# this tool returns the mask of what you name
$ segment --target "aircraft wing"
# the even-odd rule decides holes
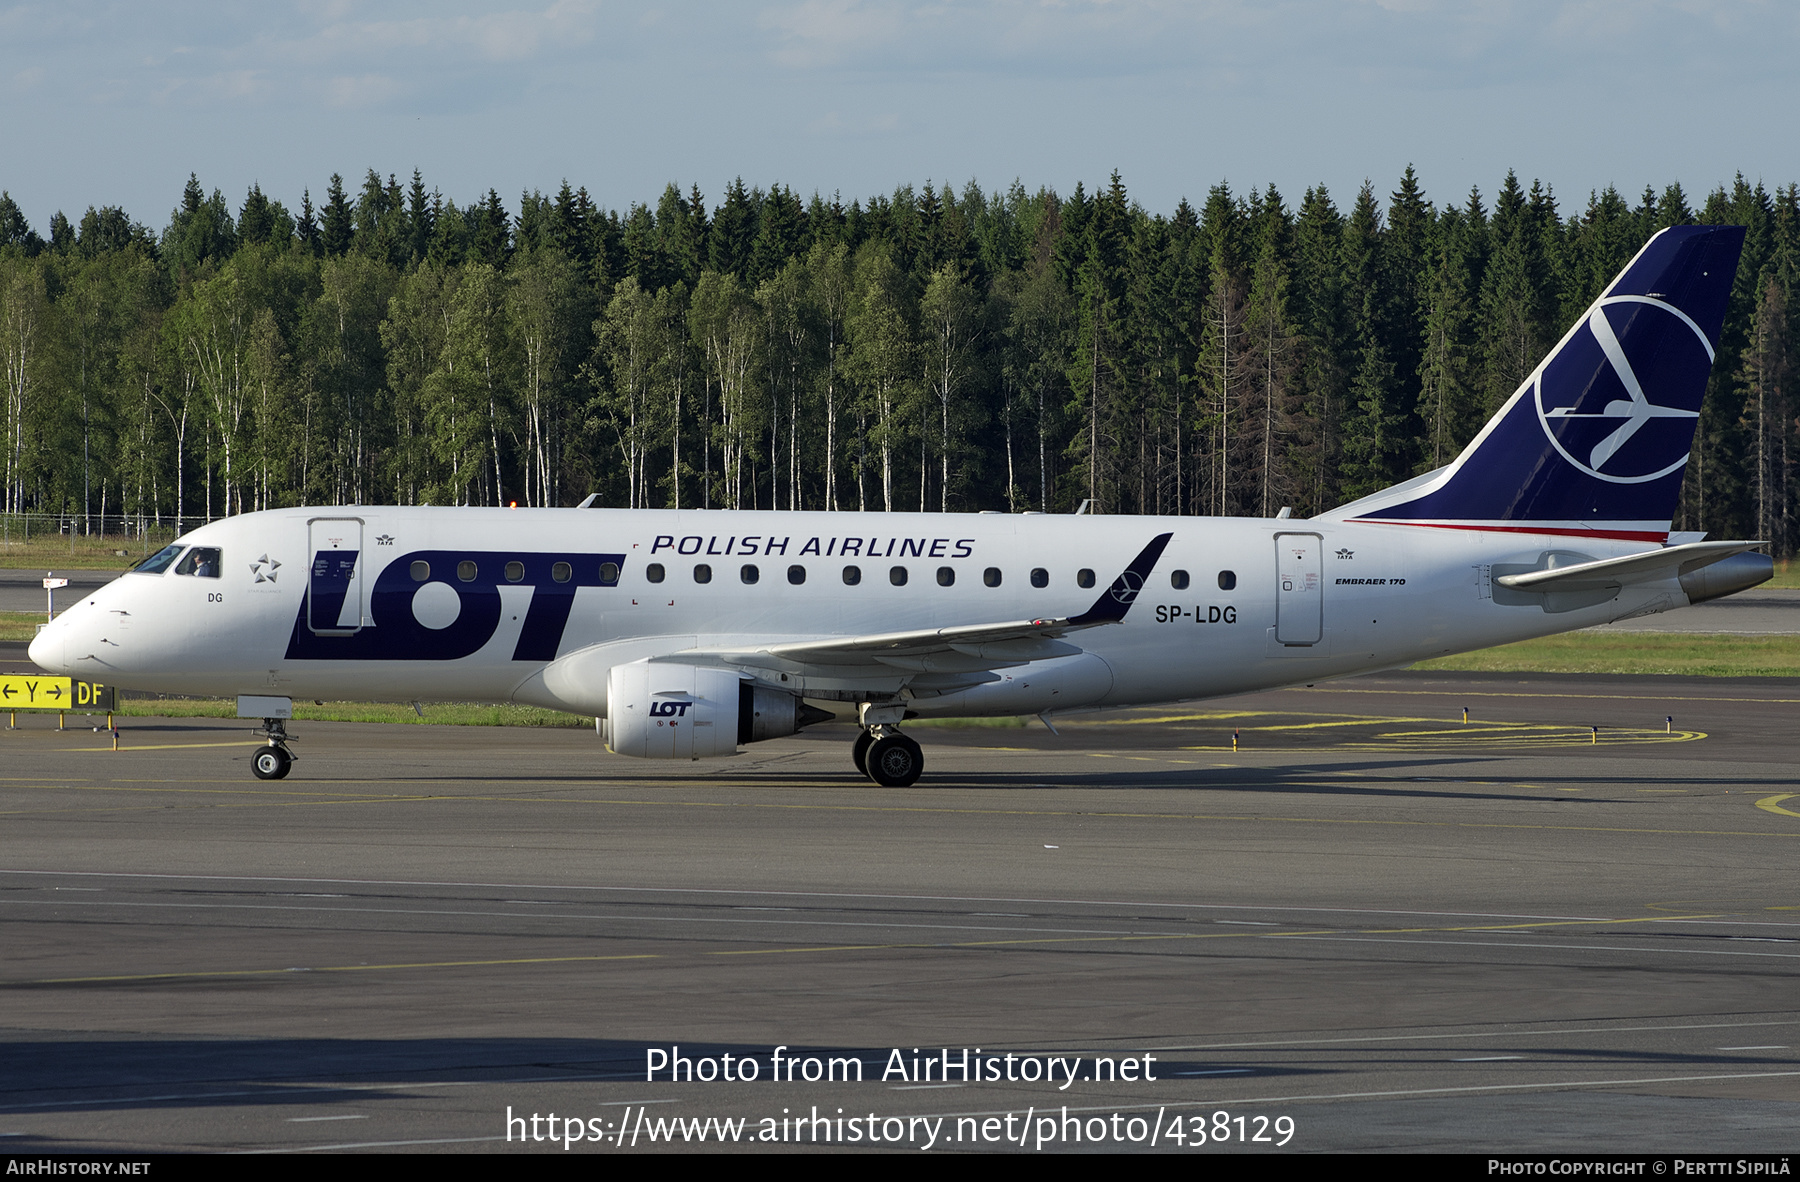
[[[778,667],[787,664],[818,670],[860,666],[921,672],[957,673],[998,668],[1075,654],[1083,650],[1060,639],[1072,632],[1122,622],[1172,535],[1164,532],[1153,539],[1085,612],[1073,616],[995,622],[844,637],[824,637],[712,652],[704,654],[725,663]],[[669,660],[690,660],[694,652],[670,654]]]
[[[1494,582],[1516,590],[1535,592],[1581,591],[1623,586],[1682,576],[1763,544],[1756,541],[1719,541],[1669,546],[1632,555],[1497,577]]]

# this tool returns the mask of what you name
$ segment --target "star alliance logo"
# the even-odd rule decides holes
[[[1585,321],[1586,333],[1576,332],[1539,375],[1534,388],[1539,420],[1556,451],[1584,473],[1610,483],[1638,483],[1658,479],[1680,470],[1687,461],[1713,350],[1701,329],[1679,309],[1648,296],[1627,295],[1602,299]],[[1546,408],[1546,398],[1570,403]]]
[[[277,572],[282,564],[278,561],[270,559],[268,555],[264,554],[248,568],[255,577],[255,583],[273,582],[277,580]]]

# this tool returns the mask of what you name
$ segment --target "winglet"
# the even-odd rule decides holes
[[[1080,626],[1104,623],[1121,622],[1138,595],[1171,538],[1173,533],[1163,533],[1154,538],[1085,613],[1070,618],[1068,624]]]

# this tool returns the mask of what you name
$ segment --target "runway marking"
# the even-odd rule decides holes
[[[1604,927],[1626,923],[1670,923],[1684,919],[1709,919],[1715,916],[1649,916],[1623,919],[1571,919],[1511,925],[1464,925],[1429,928],[1367,928],[1347,931],[1330,928],[1297,932],[1141,932],[1124,936],[1042,936],[972,941],[889,941],[851,945],[807,945],[784,948],[717,948],[696,954],[708,957],[742,957],[746,955],[815,955],[830,952],[895,952],[901,950],[948,950],[1053,945],[1110,945],[1156,941],[1198,941],[1202,939],[1324,939],[1357,943],[1414,943],[1410,941],[1384,941],[1380,936],[1420,936],[1542,927]],[[478,961],[414,961],[390,964],[343,964],[161,973],[120,973],[98,977],[53,977],[32,981],[3,982],[0,988],[57,984],[115,984],[144,981],[199,981],[229,977],[278,977],[287,973],[392,972],[422,968],[497,968],[511,964],[579,964],[606,961],[664,961],[670,954],[618,954],[571,957],[508,957]],[[1664,955],[1748,955],[1793,959],[1793,955],[1694,948],[1619,948],[1603,945],[1472,945],[1501,948],[1570,948],[1592,952],[1647,952]],[[1421,941],[1433,946],[1470,941]]]
[[[1364,741],[1348,740],[1342,746],[1358,750],[1412,750],[1479,745],[1494,739],[1523,740],[1532,747],[1571,745],[1593,745],[1590,727],[1559,723],[1498,722],[1470,725],[1450,718],[1398,716],[1326,715],[1327,721],[1280,723],[1253,726],[1253,734],[1415,724],[1432,725],[1433,730],[1389,732]],[[1653,727],[1618,727],[1601,727],[1601,737],[1614,745],[1687,742],[1708,738],[1708,733],[1696,731],[1655,731]],[[1259,711],[1212,715],[1163,716],[1158,718],[1116,720],[1116,724],[1240,721],[1244,719],[1294,717],[1296,712]],[[1221,743],[1181,747],[1190,751],[1213,751],[1229,749]],[[1294,749],[1256,747],[1260,751]],[[1091,721],[1088,725],[1108,725]]]
[[[1719,1081],[1742,1079],[1768,1079],[1800,1076],[1800,1071],[1769,1072],[1589,1080],[1547,1081],[1532,1083],[1316,1094],[1302,1094],[1274,1097],[1251,1097],[1229,1100],[1211,1100],[1180,1105],[1186,1107],[1287,1103],[1316,1101],[1527,1090],[1556,1090],[1595,1087],[1628,1087],[1655,1084]]]
[[[378,964],[373,965],[303,966],[263,969],[197,971],[44,979],[8,983],[14,985],[90,984],[114,982],[283,975],[301,973],[342,973],[415,969],[631,960],[662,959],[660,954],[620,954],[614,955]]]
[[[1800,838],[1798,832],[1676,829],[1485,822],[1459,822],[1371,818],[1289,817],[1249,814],[1203,814],[1067,809],[1014,809],[802,803],[759,801],[660,800],[653,798],[601,798],[474,795],[431,793],[360,796],[323,792],[308,794],[319,799],[255,801],[210,806],[224,808],[293,807],[318,804],[367,805],[425,803],[546,804],[657,808],[733,809],[967,816],[1026,816],[1067,818],[1377,826],[1417,828],[1633,834],[1675,836],[1735,836],[1791,839]],[[49,808],[0,810],[0,816],[46,816],[133,811],[162,811],[166,806],[148,805],[116,808]],[[70,790],[84,792],[204,793],[226,795],[260,792],[252,787],[235,789],[126,788],[99,784]],[[1225,782],[1205,787],[1268,790],[1272,786],[1253,782]],[[768,789],[772,786],[751,781],[713,785],[721,789]],[[1125,785],[1149,791],[1161,790],[1158,785]],[[1328,785],[1294,781],[1283,787]],[[1387,788],[1386,781],[1370,781]]]
[[[298,1152],[321,1152],[351,1150],[365,1148],[376,1148],[497,1142],[508,1139],[497,1135],[491,1136],[402,1140],[303,1146],[286,1146],[275,1148],[242,1151],[253,1155]]]
[[[352,1120],[368,1119],[367,1115],[338,1115],[334,1116],[321,1116],[288,1118],[289,1123],[307,1123]]]
[[[1515,951],[1522,948],[1534,950],[1562,950],[1648,953],[1661,955],[1740,956],[1788,959],[1800,959],[1800,953],[1767,953],[1728,949],[1658,948],[1600,945],[1521,944],[1517,942],[1497,943],[1437,940],[1413,941],[1394,940],[1351,933],[1333,933],[1325,934],[1303,933],[1270,933],[1268,939],[1282,939],[1291,936],[1330,942],[1388,943],[1412,947],[1420,943],[1431,945],[1504,948]]]
[[[1635,1033],[1663,1033],[1698,1030],[1735,1029],[1800,1025],[1800,1019],[1767,1021],[1637,1026],[1559,1027],[1522,1031],[1510,1029],[1449,1033],[1433,1031],[1401,1035],[1365,1035],[1319,1039],[1310,1038],[1154,1046],[1145,1049],[1166,1053],[1370,1043],[1412,1042],[1444,1039],[1545,1037],[1562,1038],[1577,1035]]]
[[[213,748],[243,746],[264,746],[263,740],[240,740],[225,742],[153,744],[134,744],[116,749],[108,747],[59,748],[53,750],[63,753],[89,753],[124,754],[140,751],[197,748]]]
[[[1799,794],[1788,793],[1769,796],[1757,801],[1755,806],[1771,813],[1794,817],[1800,817],[1800,813],[1781,807],[1781,802],[1788,800]]]
[[[1658,1084],[1800,1077],[1800,1071],[1766,1072],[1587,1080],[1571,1080],[1372,1091],[1217,1098],[1194,1101],[1170,1101],[1163,1106],[1169,1109],[1224,1108],[1263,1105],[1511,1091],[1551,1091],[1606,1087],[1617,1088]],[[933,1113],[923,1115],[933,1120],[1008,1115],[1008,1109]],[[1128,1107],[1115,1103],[1067,1108],[1068,1113],[1106,1113]],[[1136,1111],[1143,1106],[1130,1106]]]
[[[1124,907],[1150,909],[1387,916],[1434,916],[1465,919],[1552,920],[1566,922],[1603,922],[1614,917],[1444,911],[1362,907],[1304,907],[1276,904],[1163,903],[1139,900],[896,894],[868,892],[672,887],[641,887],[443,880],[352,879],[254,875],[185,874],[161,872],[116,872],[27,869],[0,869],[0,876],[178,881],[275,883],[285,885],[320,885],[550,891],[636,895],[685,895],[729,897],[878,900],[911,903],[1008,904],[1019,905]],[[1666,903],[1646,904],[1691,911],[1697,904]],[[1661,916],[1670,922],[1687,922],[1678,916]],[[1786,923],[1756,926],[1795,926]],[[1768,910],[1800,909],[1777,907]]]
[[[1691,695],[1610,694],[1498,691],[1465,691],[1453,688],[1444,689],[1394,690],[1355,688],[1307,688],[1290,687],[1276,692],[1343,693],[1382,695],[1475,698],[1572,698],[1581,700],[1670,701],[1691,703],[1696,699]],[[1779,699],[1740,697],[1716,693],[1713,700],[1762,704],[1800,704],[1800,699]]]

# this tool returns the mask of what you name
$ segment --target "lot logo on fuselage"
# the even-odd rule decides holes
[[[1683,311],[1650,296],[1625,295],[1600,300],[1583,325],[1544,367],[1533,387],[1538,418],[1553,447],[1572,465],[1597,480],[1624,484],[1654,481],[1677,471],[1687,462],[1713,352],[1704,332]]]
[[[369,625],[354,629],[314,630],[342,618],[347,598],[357,593],[356,552],[330,551],[334,563],[322,564],[299,608],[285,655],[288,660],[456,660],[476,653],[495,636],[503,615],[502,588],[529,588],[530,601],[511,660],[549,661],[555,659],[578,588],[615,586],[627,557],[623,554],[427,550],[394,556],[381,570],[367,596]],[[317,596],[321,609],[309,623],[310,601]]]

